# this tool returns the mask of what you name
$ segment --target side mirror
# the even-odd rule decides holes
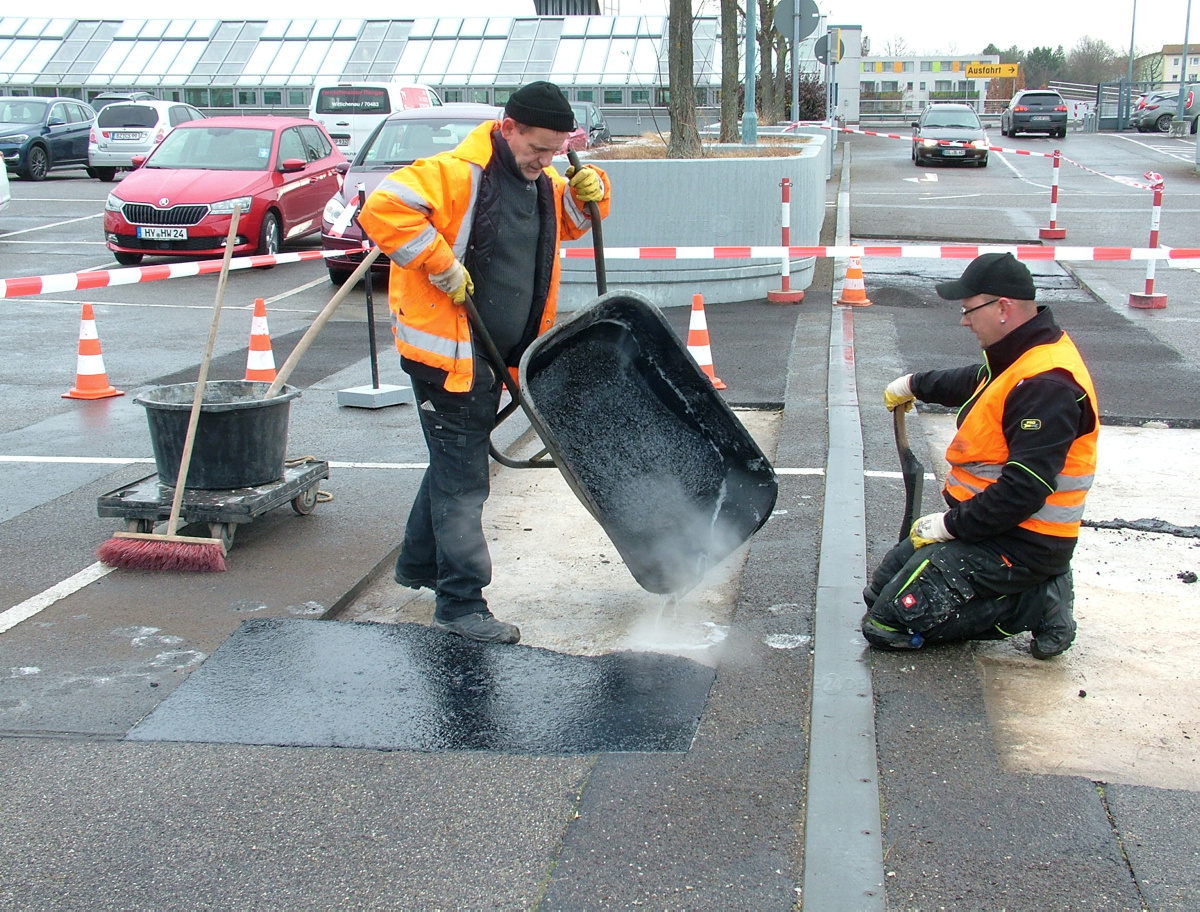
[[[284,159],[280,164],[279,170],[285,173],[295,172],[304,170],[307,164],[305,160],[296,158]]]
[[[352,163],[348,161],[337,162],[335,167],[338,173],[344,176],[348,171]]]
[[[911,125],[912,127],[917,128],[919,127],[919,122],[917,121],[913,121]]]
[[[146,156],[140,155],[134,155],[131,159],[132,168],[135,170],[141,167],[146,162]]]
[[[65,126],[66,121],[59,117],[53,117],[48,120],[47,126],[52,128],[59,126]]]

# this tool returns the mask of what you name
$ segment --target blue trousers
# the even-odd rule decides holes
[[[481,590],[491,582],[492,565],[482,526],[482,510],[490,492],[489,441],[496,419],[502,385],[488,365],[477,361],[475,387],[468,393],[449,393],[441,386],[411,377],[421,424],[429,452],[429,461],[407,521],[397,572],[405,578],[436,580],[436,617],[442,621],[488,610]]]

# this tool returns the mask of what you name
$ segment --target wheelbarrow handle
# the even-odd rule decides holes
[[[585,204],[591,223],[597,290],[600,295],[607,293],[606,268],[604,258],[602,226],[602,221],[597,202],[592,201]],[[577,171],[582,167],[579,158],[574,150],[568,150],[567,154],[569,163]]]

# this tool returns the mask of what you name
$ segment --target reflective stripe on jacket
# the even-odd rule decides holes
[[[427,276],[448,270],[456,260],[463,261],[469,241],[483,173],[493,154],[491,134],[500,124],[492,120],[474,129],[455,150],[418,161],[389,175],[368,198],[359,218],[364,231],[390,259],[389,306],[395,316],[397,348],[403,357],[447,372],[445,387],[450,392],[469,392],[473,382],[474,350],[467,311],[430,283]],[[548,295],[538,328],[538,336],[554,324],[560,272],[558,243],[581,237],[591,225],[565,180],[553,168],[546,168],[556,202],[557,233]],[[606,174],[596,167],[605,188],[605,197],[598,203],[601,217],[608,216],[609,186]]]
[[[1005,402],[1010,392],[1023,381],[1055,369],[1067,371],[1088,397],[1092,408],[1098,416],[1095,391],[1090,375],[1071,339],[1064,331],[1058,342],[1032,347],[998,376],[990,380],[985,377],[975,395],[975,401],[947,450],[946,457],[951,467],[943,489],[958,502],[968,500],[997,481],[1008,461],[1008,445],[1003,428]],[[1042,480],[1052,488],[1042,508],[1018,525],[1033,532],[1064,538],[1077,538],[1085,502],[1095,472],[1099,426],[1098,420],[1089,432],[1077,438],[1070,447],[1062,472],[1052,481]]]

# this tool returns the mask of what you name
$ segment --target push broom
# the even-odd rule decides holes
[[[210,329],[197,380],[167,527],[165,534],[126,532],[117,532],[97,549],[96,554],[101,562],[117,568],[143,570],[225,571],[225,549],[220,539],[178,535],[183,499],[209,368],[213,354],[219,321],[240,214],[240,207],[235,205],[230,222],[217,289]]]

